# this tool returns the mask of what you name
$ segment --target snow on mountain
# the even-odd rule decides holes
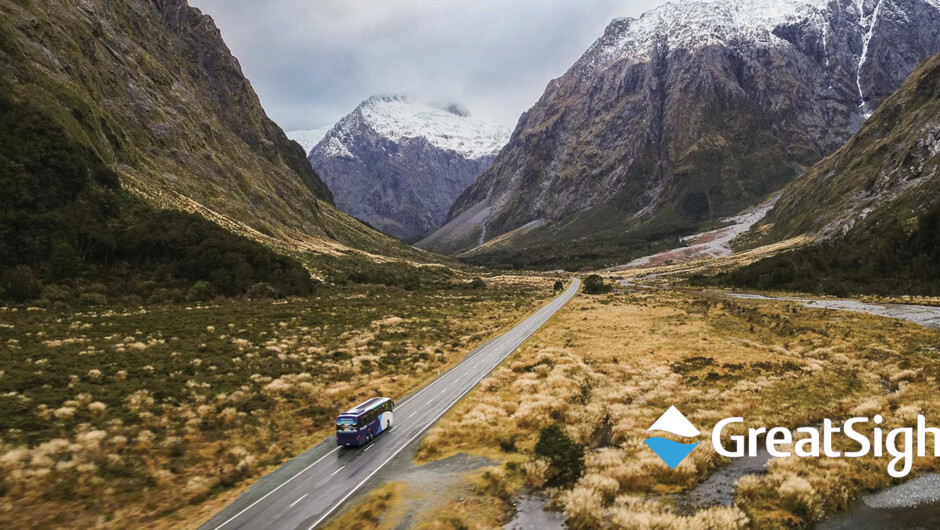
[[[288,137],[301,145],[304,149],[304,153],[308,155],[315,145],[319,143],[333,127],[333,125],[328,125],[315,129],[290,131],[286,133]]]
[[[821,25],[825,24],[825,13],[829,0],[685,0],[667,3],[644,14],[639,19],[625,18],[613,20],[606,36],[596,43],[598,62],[595,66],[602,67],[622,59],[651,60],[649,52],[659,46],[668,49],[682,48],[691,52],[709,45],[724,44],[734,41],[771,45],[781,40],[772,33],[774,28],[786,22],[808,19]]]
[[[344,211],[396,237],[409,238],[436,228],[445,217],[454,199],[489,165],[509,139],[510,131],[500,126],[472,117],[466,109],[456,104],[438,105],[395,95],[370,97],[336,124],[311,150],[308,159],[333,192],[337,206]]]
[[[444,106],[428,103],[397,95],[372,96],[356,109],[362,120],[376,132],[394,142],[399,142],[403,139],[423,137],[432,145],[441,149],[454,151],[467,159],[477,159],[496,155],[509,139],[510,131],[499,125],[474,118],[461,105],[453,104]]]
[[[565,236],[584,250],[572,249],[572,255],[593,254],[601,247],[614,259],[634,253],[635,238],[612,240],[608,234],[661,230],[661,226],[680,226],[689,231],[703,221],[723,218],[757,203],[843,144],[918,65],[940,50],[940,0],[681,0],[665,4],[637,18],[615,18],[599,39],[561,76],[551,81],[539,101],[521,117],[511,138],[490,167],[456,199],[445,224],[417,247],[458,254],[500,237],[499,251],[475,253],[479,260],[504,259],[513,265],[544,265]],[[541,228],[516,231],[538,220]]]

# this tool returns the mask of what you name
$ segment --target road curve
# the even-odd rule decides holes
[[[337,448],[334,436],[288,462],[274,472],[262,478],[248,491],[202,526],[203,530],[266,529],[313,529],[325,521],[403,450],[419,440],[421,435],[570,300],[578,291],[581,282],[574,278],[568,288],[560,295],[506,333],[474,350],[459,364],[420,390],[396,403],[393,427],[362,448]]]

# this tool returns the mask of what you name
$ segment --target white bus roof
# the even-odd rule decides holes
[[[375,408],[391,400],[386,397],[378,397],[376,398],[372,398],[343,413],[342,415],[347,415],[356,416]]]

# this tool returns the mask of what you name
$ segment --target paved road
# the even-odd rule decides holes
[[[312,529],[321,524],[403,450],[420,439],[421,435],[574,296],[581,282],[575,278],[566,291],[505,334],[487,343],[468,355],[464,361],[422,389],[396,404],[393,428],[362,448],[337,448],[333,437],[289,462],[273,473],[261,479],[246,493],[200,528],[208,530],[219,529]]]

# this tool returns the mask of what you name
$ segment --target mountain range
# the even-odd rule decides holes
[[[386,233],[402,239],[409,239],[433,230],[443,222],[452,203],[489,165],[508,140],[509,132],[500,126],[472,117],[466,109],[456,104],[438,105],[421,102],[404,96],[384,95],[369,98],[327,131],[309,152],[309,161],[331,189],[338,207],[343,211]],[[315,138],[317,131],[297,134],[303,139]]]
[[[0,2],[0,78],[12,101],[28,105],[63,129],[70,139],[91,150],[96,158],[117,174],[123,187],[158,207],[193,212],[232,231],[286,252],[313,252],[307,256],[337,258],[375,254],[434,262],[434,257],[401,244],[335,209],[331,192],[305,159],[305,152],[267,116],[237,60],[231,54],[212,18],[182,0],[159,0],[58,2],[41,0],[33,2]],[[320,264],[326,273],[333,266]]]
[[[509,143],[481,177],[458,197],[441,228],[417,244],[421,248],[456,254],[481,264],[538,267],[613,265],[662,244],[675,244],[680,237],[761,200],[843,145],[880,104],[922,62],[940,49],[940,4],[935,0],[749,0],[717,1],[689,0],[662,5],[638,18],[617,19],[564,75],[550,82],[541,99],[521,117]]]

